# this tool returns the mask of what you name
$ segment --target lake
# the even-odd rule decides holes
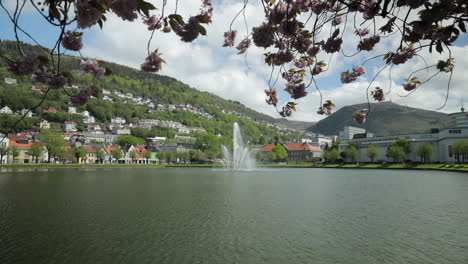
[[[425,171],[312,169],[281,169],[251,172],[230,172],[201,168],[138,168],[20,169],[0,172],[0,263],[254,263],[425,263],[468,263],[468,174],[447,172]]]

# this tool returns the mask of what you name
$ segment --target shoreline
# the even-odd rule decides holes
[[[324,165],[304,164],[267,164],[269,165],[257,166],[261,168],[305,168],[314,169],[318,168],[329,169],[367,169],[394,170],[420,170],[443,171],[447,171],[468,173],[468,165],[442,164],[390,164],[386,165],[378,164],[328,164]],[[0,169],[72,169],[95,168],[222,168],[222,165],[214,164],[50,164],[45,163],[41,164],[4,164],[0,165]]]

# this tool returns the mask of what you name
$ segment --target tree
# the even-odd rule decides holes
[[[97,153],[97,159],[100,160],[101,164],[103,164],[103,162],[106,156],[106,152],[102,149],[100,149]]]
[[[433,153],[432,145],[429,143],[423,142],[425,143],[420,143],[416,148],[416,152],[419,157],[420,157],[421,161],[422,162],[426,162],[429,160]]]
[[[393,145],[389,147],[387,151],[387,156],[393,159],[394,162],[398,162],[400,160],[404,157],[405,157],[405,153],[403,149],[400,147],[396,145]]]
[[[325,156],[327,161],[333,163],[340,159],[340,153],[338,149],[335,148],[328,150],[326,155]]]
[[[77,148],[75,148],[74,147],[73,152],[75,159],[76,157],[77,163],[80,163],[80,159],[82,159],[86,157],[87,152],[85,148],[81,147]]]
[[[394,143],[397,146],[401,147],[404,152],[406,156],[410,153],[411,153],[411,149],[410,144],[407,139],[401,138]]]
[[[116,159],[117,163],[119,163],[119,161],[122,157],[122,152],[120,148],[116,148],[112,150],[111,153],[111,154],[114,159]]]
[[[8,150],[9,154],[13,157],[12,158],[14,164],[14,161],[19,155],[20,154],[17,148],[18,147],[12,146],[8,148]]]
[[[379,153],[376,147],[374,146],[376,145],[370,145],[367,147],[366,154],[366,155],[371,161],[373,163],[375,159],[379,156]]]
[[[456,158],[458,163],[464,163],[468,158],[468,140],[463,140],[465,141],[458,141],[452,146],[453,150],[452,151]]]
[[[132,163],[135,162],[138,156],[137,152],[134,150],[133,150],[129,152],[129,155],[132,161]]]
[[[36,159],[36,163],[39,163],[39,159],[42,155],[44,151],[43,146],[37,143],[33,144],[32,145],[29,152],[32,157]]]
[[[352,146],[350,147],[348,147],[346,151],[346,158],[350,159],[352,163],[355,163],[358,157],[359,157],[359,153],[356,147]]]
[[[223,46],[236,48],[238,54],[244,54],[251,45],[268,50],[263,54],[265,63],[272,68],[271,75],[283,76],[286,92],[291,96],[291,100],[297,100],[309,94],[306,90],[312,82],[319,89],[315,77],[329,67],[324,63],[330,61],[335,53],[345,53],[342,48],[345,43],[349,45],[353,38],[342,38],[356,33],[359,37],[353,44],[356,48],[355,54],[370,52],[378,45],[384,46],[388,52],[383,54],[366,54],[367,60],[380,59],[376,63],[380,68],[377,74],[387,68],[390,76],[393,66],[403,64],[426,51],[448,54],[448,58],[409,73],[408,81],[402,85],[406,91],[412,91],[436,74],[447,72],[451,77],[454,64],[450,47],[466,30],[465,23],[468,19],[466,15],[466,0],[457,0],[411,1],[407,0],[299,1],[278,0],[274,1],[262,1],[264,19],[260,25],[254,25],[242,39],[236,43],[237,30],[231,27],[240,14],[245,12],[248,0],[229,25],[229,31],[225,32]],[[109,13],[114,13],[123,20],[144,22],[151,35],[147,44],[147,56],[141,66],[142,70],[148,72],[160,72],[165,61],[158,50],[153,51],[149,49],[155,31],[177,35],[181,42],[191,42],[203,35],[207,35],[205,25],[212,22],[213,10],[212,0],[201,1],[201,5],[196,15],[190,16],[170,11],[169,3],[175,5],[176,11],[178,1],[164,1],[157,9],[148,1],[102,1],[59,0],[49,1],[39,7],[37,2],[30,1],[41,17],[52,27],[60,30],[42,30],[58,33],[48,59],[32,53],[26,54],[18,42],[18,52],[22,58],[6,58],[10,66],[9,71],[18,76],[30,76],[34,73],[36,81],[45,84],[51,89],[63,88],[72,77],[69,72],[63,73],[61,63],[55,63],[56,58],[62,56],[62,48],[72,52],[81,52],[83,45],[83,32],[77,31],[102,26],[115,20],[105,20]],[[83,70],[93,75],[96,80],[112,72],[96,60],[90,59],[83,62]],[[92,95],[96,95],[98,89],[85,87],[79,93],[70,95],[71,102],[77,105],[83,105],[89,101]],[[22,30],[17,23],[20,19],[23,1],[16,1],[16,8],[4,9],[13,22],[14,32]],[[364,67],[355,67],[350,71],[342,72],[338,77],[344,83],[352,82],[365,73]],[[268,82],[269,87],[266,91],[267,103],[277,107],[279,103],[278,91],[275,85],[280,82]],[[279,107],[281,116],[291,116],[297,105],[294,101],[290,101]],[[332,114],[333,103],[329,100],[319,107],[317,114]],[[369,110],[365,109],[355,112],[354,119],[359,123],[363,123]],[[420,81],[414,74],[424,69],[429,71],[427,80]],[[382,101],[384,93],[376,87],[372,94],[374,100]],[[381,42],[392,35],[392,42],[389,49]],[[25,32],[34,42],[39,43],[32,35]],[[374,30],[371,35],[369,28]]]
[[[9,151],[7,147],[1,146],[0,147],[0,164],[3,164],[3,157],[6,155],[8,155]]]
[[[286,150],[282,145],[278,144],[279,145],[274,146],[271,150],[267,155],[269,160],[277,162],[282,161],[284,161],[288,156],[288,154]]]
[[[48,163],[50,163],[50,160],[52,156],[55,158],[61,156],[64,151],[67,144],[63,137],[60,133],[47,129],[43,129],[39,134],[39,138],[40,140],[44,145],[48,152]]]
[[[208,154],[209,153],[214,156],[220,151],[220,144],[219,139],[215,135],[207,134],[200,134],[197,138],[194,145],[195,149],[198,149]]]
[[[164,152],[160,152],[156,154],[158,155],[157,156],[160,161],[162,161],[166,160],[166,154],[168,153]]]
[[[121,135],[117,138],[116,142],[118,145],[123,146],[131,146],[131,145],[135,146],[140,145],[144,145],[145,143],[145,141],[143,139],[139,138],[129,135]]]
[[[144,154],[144,158],[146,159],[146,163],[149,164],[149,160],[152,156],[152,154],[148,148]]]

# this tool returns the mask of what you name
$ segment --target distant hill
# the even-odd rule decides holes
[[[296,121],[286,119],[284,118],[280,118],[276,119],[277,124],[278,123],[283,124],[290,128],[294,128],[300,130],[307,130],[307,129],[317,123],[315,122]]]
[[[371,112],[368,117],[366,122],[362,125],[357,124],[352,118],[353,113],[358,110],[368,107],[368,103],[345,106],[332,115],[318,122],[306,130],[327,135],[337,135],[342,130],[344,126],[350,126],[361,127],[380,136],[401,134],[427,132],[432,128],[443,128],[451,126],[455,123],[447,114],[441,112],[431,111],[404,106],[391,102],[383,102],[381,103],[371,103]]]

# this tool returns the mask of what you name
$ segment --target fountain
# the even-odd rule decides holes
[[[242,137],[238,123],[233,123],[233,150],[232,154],[227,147],[223,145],[222,148],[224,157],[221,161],[225,169],[238,170],[244,170],[248,171],[256,169],[256,163],[252,156],[251,150],[248,149],[243,143]]]

